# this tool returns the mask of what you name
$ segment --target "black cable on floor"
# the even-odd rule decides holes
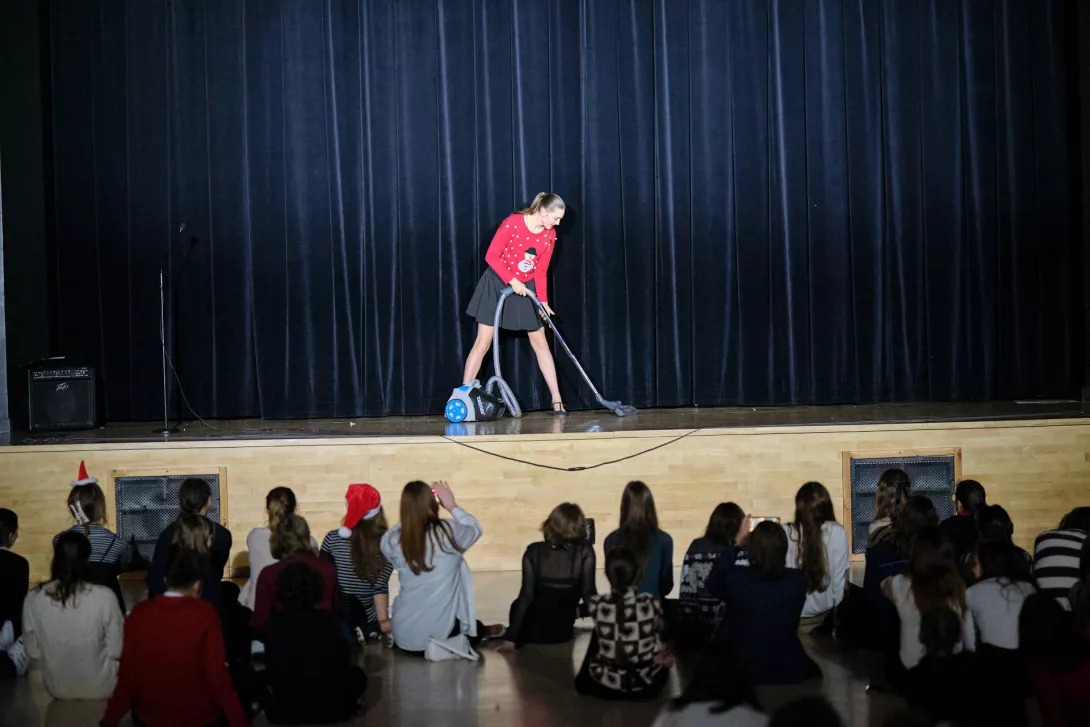
[[[642,451],[619,458],[585,466],[562,467],[534,462],[493,452],[474,446],[455,438],[445,436],[441,437],[450,442],[474,451],[497,458],[521,464],[562,472],[579,472],[598,468],[632,459],[649,453],[673,444],[702,430],[701,428],[697,428],[659,444]]]

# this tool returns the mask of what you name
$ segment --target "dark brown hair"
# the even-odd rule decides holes
[[[619,545],[631,551],[641,574],[645,573],[649,558],[653,537],[660,530],[653,496],[648,486],[641,481],[631,481],[626,486],[622,495],[620,511],[620,522],[618,530]]]
[[[275,601],[286,611],[292,612],[311,611],[320,602],[323,595],[324,584],[322,575],[312,566],[308,563],[302,562],[293,562],[284,567],[277,576],[274,587]]]
[[[727,502],[717,505],[710,517],[705,532],[704,537],[710,540],[715,544],[722,547],[734,547],[738,532],[745,514],[740,506],[732,502]]]
[[[796,562],[798,568],[803,571],[806,580],[808,593],[825,591],[830,582],[830,576],[822,533],[822,527],[825,522],[836,522],[829,492],[823,485],[817,482],[807,482],[796,493],[794,526],[799,540]]]
[[[430,540],[434,548],[448,553],[463,552],[455,541],[450,524],[439,517],[438,504],[430,486],[421,481],[413,481],[406,484],[403,490],[400,503],[400,545],[407,564],[415,575],[433,570],[427,563],[427,545]]]
[[[275,532],[277,525],[281,519],[287,515],[296,513],[297,501],[293,491],[289,487],[278,486],[269,491],[266,498],[266,508],[268,515],[268,525],[271,531]]]
[[[279,559],[298,554],[313,554],[313,548],[310,541],[311,537],[309,526],[306,520],[300,515],[290,514],[282,518],[278,524],[274,540],[270,542],[272,547],[271,553],[273,557]]]
[[[895,519],[893,523],[893,542],[898,552],[905,556],[910,554],[913,541],[918,533],[925,528],[938,526],[939,522],[938,515],[933,503],[924,495],[915,495],[910,497],[902,511]]]
[[[979,515],[981,510],[986,504],[986,492],[984,487],[978,481],[970,479],[960,481],[956,486],[955,491],[955,499],[961,506],[964,511],[970,514],[975,518]]]
[[[386,564],[386,560],[380,550],[380,542],[382,537],[388,529],[388,524],[382,507],[374,517],[367,519],[361,518],[353,529],[350,538],[350,547],[354,571],[361,580],[371,583],[377,579]]]
[[[193,513],[181,513],[171,525],[171,545],[178,548],[195,552],[201,555],[208,555],[210,543],[214,535],[214,526],[206,517]]]
[[[952,656],[962,637],[962,628],[961,619],[956,612],[948,607],[938,607],[922,613],[919,634],[919,639],[924,648],[927,655],[934,657],[945,657]]]
[[[209,484],[204,480],[196,478],[187,478],[180,484],[178,495],[180,511],[184,513],[198,514],[210,501],[212,492]]]
[[[605,570],[607,578],[611,586],[610,600],[615,608],[615,627],[617,634],[624,633],[626,623],[629,619],[625,611],[623,599],[624,594],[635,586],[640,576],[640,571],[634,555],[631,550],[622,547],[612,549],[605,555]],[[624,664],[631,660],[631,656],[626,652],[618,635],[615,661]]]
[[[907,502],[911,482],[907,473],[900,469],[893,468],[885,471],[877,481],[875,495],[875,506],[873,519],[877,520],[896,517]]]
[[[97,523],[102,524],[106,519],[107,513],[105,496],[103,491],[97,483],[89,483],[83,485],[73,486],[70,491],[67,502],[70,510],[75,518],[74,508],[78,505],[87,521],[83,526],[85,535],[90,536],[90,524]]]
[[[750,566],[760,579],[767,580],[776,580],[784,573],[788,546],[786,533],[780,525],[771,521],[761,521],[754,529],[750,536],[748,544],[748,557]]]
[[[555,507],[541,527],[545,542],[556,548],[584,540],[586,536],[586,519],[584,513],[577,504],[566,502]]]
[[[939,527],[926,527],[917,534],[911,549],[909,568],[913,598],[918,610],[922,614],[935,608],[952,607],[962,611],[966,608],[964,583],[956,567],[952,545]]]
[[[87,537],[77,531],[65,531],[59,535],[54,543],[54,553],[51,565],[51,580],[56,583],[52,591],[46,591],[48,597],[66,607],[87,580],[88,563],[91,553],[91,544]]]

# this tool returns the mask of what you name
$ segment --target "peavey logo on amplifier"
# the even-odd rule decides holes
[[[66,380],[57,385],[55,391],[58,393],[66,392],[69,388],[69,384]]]

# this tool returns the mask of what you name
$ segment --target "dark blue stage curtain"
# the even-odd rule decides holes
[[[165,258],[174,286],[171,339],[178,371],[191,405],[204,417],[295,417],[436,413],[459,379],[475,325],[464,313],[496,224],[543,189],[558,192],[569,204],[550,278],[559,325],[606,396],[645,406],[964,400],[1074,394],[1082,382],[1083,328],[1077,158],[1072,156],[1072,42],[1064,30],[1074,4],[1057,0],[54,0],[50,3],[51,89],[60,339],[66,354],[101,366],[111,420],[161,417],[157,269]],[[525,340],[512,337],[502,347],[510,380],[527,408],[549,400]],[[561,364],[565,398],[574,408],[591,402],[567,361]]]

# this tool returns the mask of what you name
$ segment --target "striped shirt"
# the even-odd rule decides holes
[[[375,595],[388,594],[388,582],[393,569],[389,562],[385,563],[376,580],[372,582],[361,579],[356,572],[353,563],[350,538],[342,538],[336,529],[326,534],[321,546],[321,552],[331,556],[335,565],[339,589],[338,602],[338,609],[342,610],[351,607],[347,599],[356,598],[365,610],[368,621],[377,622],[378,618],[374,600]]]
[[[1072,529],[1059,529],[1043,532],[1036,538],[1034,546],[1034,574],[1040,592],[1053,596],[1065,609],[1070,610],[1069,593],[1072,586],[1079,581],[1081,548],[1087,536],[1087,531]]]
[[[103,526],[97,523],[93,523],[89,526],[89,534],[84,530],[85,525],[75,524],[67,530],[87,535],[91,545],[91,553],[90,562],[94,563],[99,562],[109,564],[115,564],[119,562],[123,551],[123,543],[119,537]],[[53,538],[54,546],[60,534]]]

